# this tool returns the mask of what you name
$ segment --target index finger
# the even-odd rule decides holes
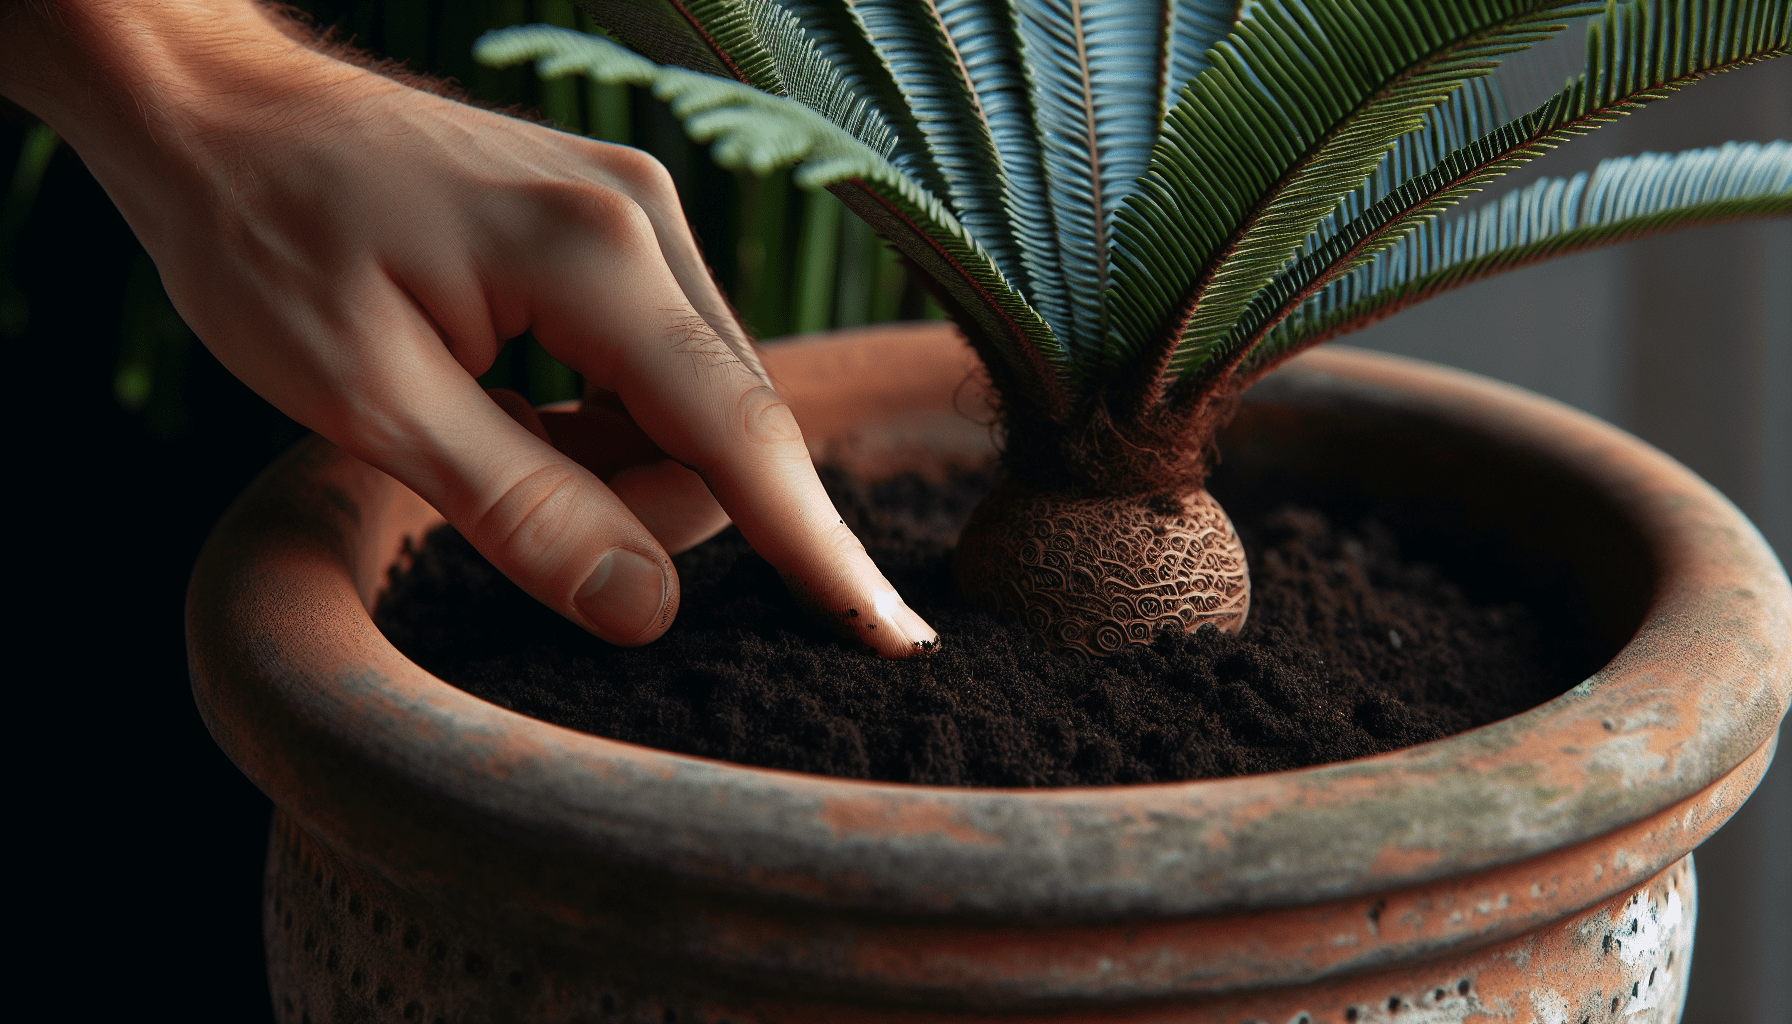
[[[932,648],[939,635],[899,597],[840,517],[817,476],[795,416],[752,357],[738,352],[692,307],[663,261],[611,259],[598,273],[579,273],[538,294],[534,328],[540,341],[596,385],[616,393],[635,420],[669,455],[697,471],[753,548],[777,568],[801,599],[828,615],[843,629],[886,657],[904,657]],[[553,299],[553,295],[578,296],[577,308]]]

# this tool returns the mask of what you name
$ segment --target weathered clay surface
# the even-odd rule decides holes
[[[1131,643],[1147,643],[1162,629],[1191,631],[1207,624],[1232,633],[1242,628],[1249,608],[1249,581],[1244,548],[1228,516],[1204,489],[1176,498],[1077,498],[1028,490],[1010,482],[998,485],[973,511],[958,545],[954,566],[960,591],[973,604],[1010,614],[1051,643],[1100,657]]]

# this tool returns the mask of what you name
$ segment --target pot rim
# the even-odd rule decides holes
[[[1574,471],[1597,486],[1637,529],[1654,565],[1653,594],[1641,627],[1609,665],[1565,694],[1527,712],[1441,740],[1361,759],[1255,776],[1110,787],[972,789],[838,779],[709,760],[591,736],[507,711],[433,678],[386,643],[366,613],[399,538],[440,519],[407,489],[316,438],[303,442],[251,486],[214,531],[195,570],[186,611],[195,700],[218,742],[251,779],[311,833],[405,886],[428,891],[448,877],[491,876],[493,862],[521,857],[536,868],[520,901],[534,903],[583,874],[648,875],[748,897],[897,912],[1092,919],[1261,909],[1369,893],[1451,877],[1566,847],[1647,817],[1702,791],[1773,740],[1792,693],[1792,589],[1762,537],[1724,497],[1663,453],[1604,423],[1543,397],[1464,372],[1364,351],[1327,346],[1294,360],[1269,389],[1283,398],[1338,394],[1445,421]],[[936,324],[863,333],[857,352],[900,343],[905,364],[934,367],[905,379],[962,382],[963,344]],[[768,362],[800,377],[802,360],[835,358],[850,338],[773,346]],[[850,378],[833,380],[836,402],[869,406]],[[808,431],[803,402],[786,390]]]

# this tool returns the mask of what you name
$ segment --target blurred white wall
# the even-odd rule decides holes
[[[1469,369],[1546,394],[1618,424],[1679,459],[1730,497],[1758,526],[1784,562],[1792,561],[1792,219],[1715,226],[1666,235],[1529,267],[1437,298],[1343,341]],[[1696,851],[1701,906],[1686,1024],[1775,1024],[1792,1018],[1792,749],[1782,749],[1766,780],[1729,825]],[[1792,139],[1792,57],[1714,77],[1548,155],[1489,189],[1489,198],[1543,175],[1563,176],[1591,167],[1601,158],[1647,151],[1670,152],[1736,140]]]

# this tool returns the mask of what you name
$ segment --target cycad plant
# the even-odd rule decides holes
[[[1005,428],[1002,480],[972,516],[955,557],[966,597],[1018,617],[1053,643],[1101,655],[1166,628],[1241,627],[1250,599],[1242,548],[1227,516],[1203,489],[1214,438],[1245,388],[1289,356],[1445,290],[1521,265],[1667,229],[1792,211],[1792,147],[1782,141],[1611,161],[1568,180],[1542,180],[1495,203],[1452,215],[1452,206],[1540,153],[1711,74],[1786,53],[1792,39],[1788,0],[1607,0],[978,0],[584,0],[617,42],[542,25],[507,29],[480,40],[480,59],[651,87],[722,164],[761,172],[794,163],[799,184],[830,189],[921,272],[986,364]],[[1583,68],[1535,109],[1508,113],[1493,73],[1505,56],[1565,31],[1568,21],[1589,16]]]

